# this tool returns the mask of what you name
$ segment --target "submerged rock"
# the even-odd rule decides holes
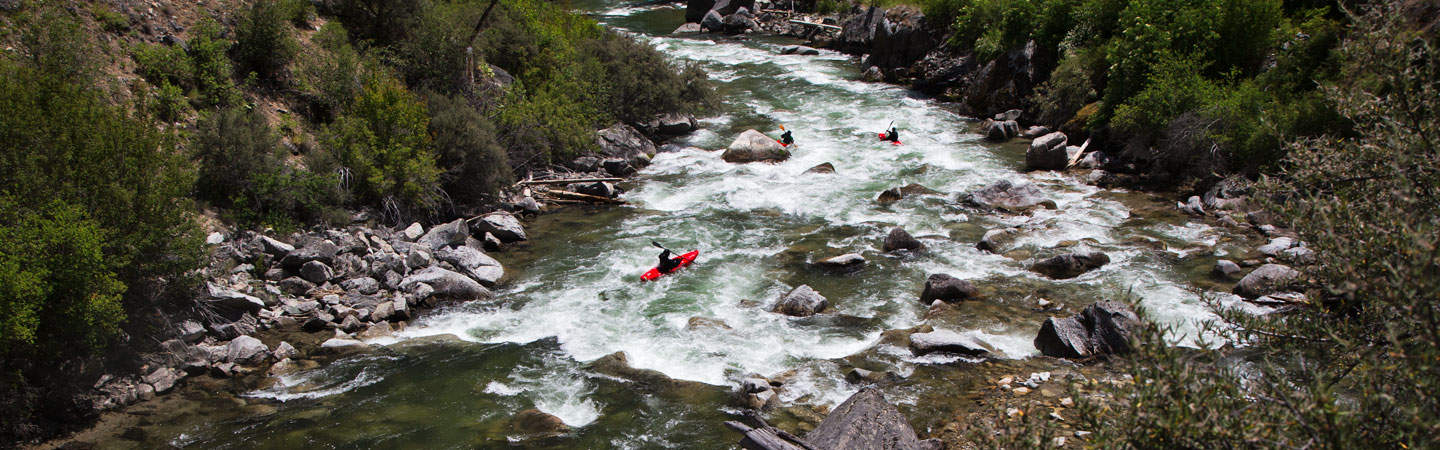
[[[961,195],[960,200],[967,204],[978,207],[995,209],[1015,213],[1022,213],[1038,207],[1044,207],[1050,209],[1056,209],[1057,205],[1054,201],[1046,198],[1041,190],[1033,184],[1029,183],[1015,184],[1008,180],[1002,180],[983,188]]]
[[[845,271],[856,270],[863,266],[866,262],[865,258],[859,254],[855,253],[850,253],[825,259],[817,262],[816,265],[827,270],[838,271]]]
[[[534,409],[528,409],[518,413],[510,420],[510,428],[512,432],[528,435],[534,437],[559,435],[569,431],[569,427],[559,417]]]
[[[1274,293],[1288,290],[1289,286],[1300,276],[1299,272],[1288,266],[1277,264],[1266,264],[1245,275],[1233,289],[1234,293],[1246,298],[1254,298]]]
[[[766,162],[776,162],[785,160],[790,157],[790,152],[776,140],[754,129],[748,129],[736,138],[722,155],[722,159],[728,162],[735,163]]]
[[[790,316],[803,317],[810,316],[824,311],[828,305],[828,300],[806,284],[793,289],[785,295],[772,307],[772,311]]]
[[[1055,279],[1064,279],[1073,278],[1109,263],[1110,259],[1107,255],[1101,252],[1089,252],[1087,253],[1072,253],[1053,257],[1042,260],[1032,265],[1031,270]]]
[[[1130,340],[1134,330],[1140,323],[1138,317],[1124,304],[1112,301],[1101,301],[1086,307],[1081,313],[1067,318],[1051,317],[1044,322],[1034,342],[1035,347],[1044,355],[1067,358],[1075,358],[1106,354],[1119,354],[1128,353],[1131,349]]]
[[[901,227],[895,227],[890,232],[885,239],[883,245],[884,251],[889,252],[900,250],[919,251],[924,249],[924,245],[912,236]]]
[[[1070,155],[1066,148],[1067,138],[1063,132],[1053,132],[1033,140],[1026,153],[1026,167],[1030,169],[1049,170],[1064,170],[1068,164]]]
[[[981,239],[976,245],[977,249],[993,253],[1002,253],[1008,250],[1010,245],[1020,233],[1020,230],[1016,228],[1003,228],[989,230],[983,235]]]
[[[946,352],[973,356],[984,354],[990,351],[984,343],[971,334],[963,334],[947,330],[936,330],[931,332],[910,334],[910,348],[915,355],[922,355],[935,352]]]
[[[948,302],[954,302],[976,297],[978,293],[977,289],[970,282],[958,279],[946,274],[937,274],[928,276],[920,298],[921,302],[928,305],[936,300]]]
[[[835,173],[834,165],[828,162],[825,162],[810,168],[803,173],[827,174],[831,174]]]

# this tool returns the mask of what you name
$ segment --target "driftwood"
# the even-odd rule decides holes
[[[1080,148],[1080,149],[1068,162],[1066,166],[1067,169],[1075,166],[1083,157],[1090,144],[1091,140],[1087,138]]]
[[[797,19],[790,19],[789,23],[797,24],[801,25],[814,27],[827,30],[834,31],[839,31],[842,29],[840,26],[811,22],[806,21]]]
[[[564,184],[598,182],[619,182],[623,180],[620,178],[582,178],[578,179],[562,179],[540,180],[526,180],[518,182],[517,184],[522,186],[537,185],[545,185]]]
[[[589,201],[590,202],[616,204],[627,204],[622,200],[586,194],[575,192],[559,190],[540,190],[539,194],[554,197],[561,199]]]

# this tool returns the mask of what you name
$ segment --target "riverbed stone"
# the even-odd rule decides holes
[[[475,280],[465,275],[438,267],[432,266],[415,272],[404,279],[401,284],[401,290],[409,290],[420,284],[428,285],[433,290],[433,295],[460,300],[488,299],[492,296],[491,292]]]
[[[1109,263],[1110,259],[1107,255],[1101,252],[1086,252],[1084,253],[1070,253],[1056,256],[1039,261],[1031,266],[1031,270],[1055,279],[1066,279],[1073,278]]]
[[[260,361],[265,358],[269,351],[268,347],[263,344],[259,339],[249,336],[239,336],[229,342],[225,348],[225,352],[224,361],[240,364],[252,364]]]
[[[288,253],[280,260],[280,266],[289,271],[296,272],[307,262],[318,261],[327,264],[333,263],[333,259],[340,251],[339,247],[330,241],[322,239],[317,239],[309,244]]]
[[[805,440],[815,447],[822,449],[871,450],[927,450],[933,448],[933,444],[919,440],[906,419],[895,406],[887,402],[880,390],[867,386],[833,409],[825,419],[812,431],[805,435]]]
[[[534,437],[549,436],[555,436],[568,432],[569,428],[561,419],[553,415],[534,409],[528,409],[518,413],[511,419],[510,427],[513,432]]]
[[[1278,264],[1265,264],[1246,275],[1233,289],[1234,293],[1246,298],[1254,298],[1269,294],[1288,290],[1291,284],[1300,277],[1300,273],[1289,266]]]
[[[380,285],[379,281],[371,277],[360,277],[347,280],[341,283],[341,287],[348,291],[352,291],[367,295],[375,294],[379,291]]]
[[[1314,251],[1307,247],[1296,246],[1285,250],[1279,256],[1280,259],[1289,263],[1297,265],[1307,265],[1316,263],[1316,255]]]
[[[728,162],[735,163],[766,162],[776,162],[785,160],[790,157],[790,152],[774,139],[754,129],[749,129],[740,134],[729,146],[722,155],[722,159]]]
[[[835,173],[835,168],[831,162],[825,162],[810,168],[803,173],[810,174],[831,174]]]
[[[1280,254],[1294,245],[1294,240],[1289,237],[1276,237],[1268,243],[1257,248],[1257,251],[1267,256],[1279,256]]]
[[[1136,328],[1140,324],[1138,316],[1123,303],[1112,301],[1100,301],[1084,308],[1079,314],[1065,318],[1051,317],[1044,322],[1033,344],[1043,355],[1066,358],[1078,358],[1106,354],[1119,354],[1128,353],[1131,349],[1130,340]]]
[[[264,252],[273,256],[278,256],[282,257],[295,250],[294,246],[264,235],[259,235],[256,239],[261,245],[261,247]]]
[[[883,243],[883,247],[884,251],[889,252],[900,250],[919,251],[924,249],[924,245],[912,236],[901,227],[895,227],[888,234]]]
[[[1241,277],[1242,269],[1238,264],[1232,261],[1231,260],[1221,260],[1217,260],[1215,265],[1212,270],[1212,275],[1220,278],[1229,279],[1238,279]]]
[[[910,348],[915,355],[922,355],[937,352],[951,353],[974,356],[984,354],[990,351],[984,343],[972,334],[965,334],[948,330],[936,330],[925,333],[915,333],[910,336]]]
[[[1020,230],[1016,228],[1001,228],[988,230],[976,245],[977,249],[993,253],[1004,253],[1020,234]]]
[[[1040,207],[1051,209],[1056,209],[1057,205],[1054,201],[1046,198],[1043,192],[1033,184],[1028,182],[1016,184],[1008,180],[1001,180],[980,189],[960,195],[961,201],[972,206],[999,210],[1014,213],[1022,213]]]
[[[528,238],[518,219],[513,215],[504,211],[495,211],[479,218],[471,225],[477,233],[489,233],[504,243],[510,243],[527,240]]]
[[[299,356],[298,350],[289,343],[285,341],[280,341],[270,355],[277,360],[282,360]]]
[[[790,316],[801,317],[811,316],[824,311],[828,305],[828,300],[813,289],[807,285],[801,285],[782,296],[778,302],[772,307],[772,311]]]
[[[816,265],[827,270],[838,271],[845,271],[856,270],[862,267],[866,262],[865,258],[857,253],[849,253],[843,255],[827,258],[817,262]]]
[[[923,304],[930,304],[937,300],[948,302],[955,302],[976,297],[979,291],[969,281],[958,279],[949,275],[937,273],[929,275],[925,283],[920,299]]]
[[[495,259],[474,248],[467,246],[440,249],[435,254],[437,259],[450,263],[460,272],[465,274],[486,287],[493,287],[504,274],[503,266]]]
[[[1061,132],[1052,132],[1033,140],[1026,153],[1025,161],[1027,169],[1050,170],[1064,170],[1069,163],[1069,155],[1066,150],[1067,136]]]

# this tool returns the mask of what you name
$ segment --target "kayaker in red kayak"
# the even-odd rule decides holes
[[[652,241],[652,245],[663,250],[659,257],[659,262],[657,269],[663,274],[671,272],[682,263],[682,259],[677,257],[673,258],[671,256],[671,251],[658,243],[659,242]]]
[[[879,135],[880,140],[889,141],[894,144],[898,144],[900,143],[898,135],[898,128],[892,126],[888,131]]]

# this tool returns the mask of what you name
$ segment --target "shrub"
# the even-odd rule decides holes
[[[605,99],[601,109],[616,119],[629,123],[643,123],[662,113],[683,112],[689,109],[702,107],[713,102],[713,95],[704,72],[696,66],[678,66],[649,45],[607,31],[602,36],[586,42],[587,52],[600,64],[599,73],[606,75],[600,88]]]
[[[169,84],[179,87],[190,87],[194,85],[195,77],[194,66],[190,58],[182,47],[157,44],[140,43],[131,48],[131,57],[136,64],[136,73],[154,85],[159,86]]]
[[[155,91],[155,97],[153,101],[153,112],[155,116],[163,121],[172,123],[180,120],[186,116],[189,109],[188,99],[182,89],[167,82],[163,82]]]
[[[234,43],[222,37],[220,26],[212,20],[207,19],[196,26],[194,36],[189,43],[189,53],[194,71],[195,78],[194,85],[199,94],[199,104],[209,107],[220,107],[238,105],[241,101],[240,93],[233,80],[233,67],[226,53]]]
[[[295,13],[288,10],[287,2],[276,0],[256,0],[242,16],[235,29],[236,40],[231,52],[242,73],[255,73],[263,80],[272,81],[276,80],[298,51],[298,45],[292,33],[290,21]]]
[[[362,82],[366,75],[365,63],[359,53],[349,42],[348,34],[341,24],[332,21],[327,23],[311,39],[323,50],[300,60],[297,69],[297,87],[310,109],[310,118],[322,123],[330,122],[360,94]]]
[[[468,70],[466,48],[475,24],[483,10],[478,3],[451,3],[431,6],[417,12],[412,24],[407,27],[407,37],[397,44],[397,66],[409,85],[449,93],[462,92]]]
[[[438,165],[446,170],[441,178],[444,189],[458,203],[464,204],[476,202],[486,195],[495,194],[512,180],[505,149],[497,140],[495,126],[477,110],[462,99],[438,94],[427,95],[431,114],[430,133],[433,137]]]
[[[96,20],[105,31],[113,33],[121,33],[129,30],[131,24],[129,17],[113,10],[101,3],[94,3],[90,5],[90,11]]]
[[[434,212],[440,205],[439,174],[428,134],[428,118],[425,106],[392,75],[374,74],[349,110],[325,130],[323,144],[347,175],[341,178],[348,182],[358,201],[378,206],[393,219],[400,219],[415,214],[425,215]]]
[[[1036,107],[1036,122],[1051,125],[1060,125],[1073,118],[1080,109],[1094,100],[1098,95],[1094,87],[1097,76],[1092,74],[1100,71],[1095,66],[1103,66],[1103,52],[1083,48],[1069,51],[1061,60],[1045,83],[1038,87],[1031,100]]]

